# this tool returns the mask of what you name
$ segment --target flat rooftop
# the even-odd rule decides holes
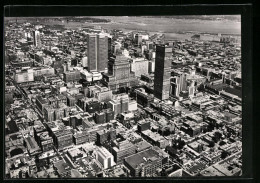
[[[158,151],[157,153],[156,151],[152,149],[148,149],[148,150],[143,151],[133,155],[126,158],[125,160],[131,167],[136,168],[141,164],[146,164],[153,161],[157,160],[159,157]]]

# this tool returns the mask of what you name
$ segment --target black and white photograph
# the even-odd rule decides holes
[[[4,17],[4,113],[4,178],[10,180],[21,179],[74,179],[103,178],[200,177],[239,177],[243,175],[243,139],[242,96],[241,21],[241,15],[203,15],[95,16],[56,16]]]

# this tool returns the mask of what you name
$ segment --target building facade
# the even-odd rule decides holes
[[[96,152],[96,157],[97,161],[101,163],[103,167],[102,168],[106,169],[111,167],[115,165],[114,161],[114,157],[113,156],[106,148],[102,147],[98,147],[97,151]]]
[[[162,100],[168,99],[169,98],[170,86],[171,66],[171,61],[170,57],[172,56],[172,48],[167,47],[163,45],[157,45],[156,48],[155,68],[154,81],[154,96],[159,99]]]
[[[125,87],[129,87],[135,85],[136,81],[135,74],[131,72],[130,71],[130,63],[126,57],[122,55],[117,55],[116,58],[112,57],[109,59],[108,66],[108,73],[104,74],[103,77],[103,84],[112,90],[117,90],[118,88]]]
[[[104,35],[100,34],[88,34],[88,71],[94,71],[105,72],[106,68],[107,68],[108,54],[108,37]]]
[[[33,31],[33,40],[34,46],[39,47],[41,46],[41,43],[40,32],[36,30],[37,31]]]

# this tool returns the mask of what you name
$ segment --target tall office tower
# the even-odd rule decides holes
[[[109,59],[112,54],[112,38],[108,37],[108,57]]]
[[[24,36],[26,40],[30,40],[28,39],[31,38],[31,36],[30,32],[25,32],[25,36]]]
[[[179,77],[180,77],[180,83],[179,81],[180,87],[180,91],[186,91],[187,89],[187,74],[185,73],[181,73]]]
[[[104,35],[100,34],[101,35],[97,35],[98,41],[98,58],[97,67],[97,71],[102,72],[104,72],[106,70],[108,61],[108,37]]]
[[[190,81],[188,88],[189,96],[192,96],[190,97],[194,96],[195,90],[195,81]]]
[[[136,34],[135,37],[135,44],[140,45],[142,42],[142,35],[138,34]]]
[[[96,151],[96,160],[100,162],[101,163],[103,167],[102,168],[106,169],[111,167],[115,165],[114,158],[113,156],[106,148],[102,147],[98,147]]]
[[[177,97],[179,97],[180,91],[180,77],[179,76],[175,76],[171,82],[171,94]]]
[[[148,60],[143,59],[145,58],[133,58],[135,59],[131,59],[131,71],[135,73],[135,76],[141,77],[142,73],[144,76],[144,74],[148,74],[148,67],[149,65]]]
[[[117,164],[122,164],[125,158],[131,155],[135,154],[136,146],[130,142],[131,141],[121,139],[117,139],[117,140],[112,141],[112,147],[113,145],[112,154],[114,157],[114,159]]]
[[[95,34],[88,34],[88,38],[87,36],[88,42],[88,71],[96,71],[103,72],[105,71],[107,67],[108,55],[108,37],[102,34],[97,35]]]
[[[123,93],[121,94],[115,95],[113,99],[108,103],[108,108],[110,108],[114,111],[115,115],[125,112],[129,110],[129,96],[127,94]]]
[[[153,42],[149,41],[146,42],[147,48],[148,50],[152,50],[153,48]]]
[[[116,78],[116,80],[124,79],[129,78],[130,72],[130,64],[127,58],[122,55],[117,55],[116,58],[110,58],[108,66],[108,74],[114,75]]]
[[[40,32],[38,31],[33,31],[33,36],[34,46],[39,47],[41,46]]]
[[[88,57],[84,56],[86,57],[83,57],[81,63],[82,61],[82,67],[87,67],[88,65]]]
[[[76,70],[77,71],[68,71],[63,73],[63,78],[64,82],[68,83],[66,82],[72,82],[79,81],[81,78],[80,72]]]
[[[103,84],[109,88],[111,90],[116,90],[119,88],[124,87],[128,87],[133,86],[136,84],[137,80],[134,73],[130,71],[130,63],[126,57],[122,55],[117,55],[116,58],[112,57],[111,56],[108,62],[108,73],[103,74],[103,81],[102,79]]]
[[[171,68],[171,61],[170,57],[172,56],[172,48],[168,47],[164,45],[157,45],[156,48],[155,68],[154,83],[154,96],[159,99],[162,100],[168,99],[169,97],[170,84]]]
[[[124,94],[122,94],[118,96],[122,99],[121,100],[120,103],[121,101],[121,111],[124,112],[129,110],[129,99],[128,95]]]

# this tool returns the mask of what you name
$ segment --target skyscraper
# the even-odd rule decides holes
[[[138,34],[136,34],[135,37],[135,44],[140,45],[142,42],[142,35]]]
[[[189,96],[194,96],[195,90],[195,81],[190,81],[189,84],[188,88]]]
[[[112,38],[108,37],[108,57],[109,59],[112,54]]]
[[[100,162],[102,165],[104,169],[110,168],[111,167],[115,165],[114,158],[113,156],[106,148],[102,147],[98,147],[96,151],[96,160]]]
[[[159,99],[162,100],[168,99],[169,97],[170,84],[171,68],[171,61],[170,57],[172,56],[172,48],[168,47],[164,45],[157,45],[156,48],[155,68],[154,83],[154,96]]]
[[[112,90],[116,90],[123,87],[127,87],[134,86],[137,81],[137,80],[134,73],[130,71],[130,63],[126,57],[122,55],[117,55],[116,58],[112,57],[111,56],[108,62],[108,73],[103,74],[103,79],[102,81],[105,86]]]
[[[173,76],[173,81],[171,83],[171,94],[177,97],[179,97],[180,91],[180,77],[179,76],[175,76],[174,78]]]
[[[39,47],[41,46],[40,32],[36,30],[37,31],[33,31],[33,36],[34,46]]]
[[[108,55],[108,37],[102,34],[97,34],[99,35],[93,34],[88,34],[88,71],[95,71],[104,72],[107,67]]]
[[[108,104],[108,108],[110,108],[114,111],[115,115],[125,112],[129,110],[129,96],[127,94],[124,93],[120,94],[119,94],[113,97],[115,98],[111,100]]]
[[[98,55],[97,53],[98,58],[96,59],[98,59],[97,66],[97,71],[104,72],[107,67],[108,57],[108,37],[104,35],[100,35],[102,34],[98,35],[97,36],[98,44],[97,49],[98,47]]]
[[[180,83],[179,81],[180,87],[180,91],[186,91],[187,89],[187,74],[185,73],[181,73],[179,77],[180,77]]]

